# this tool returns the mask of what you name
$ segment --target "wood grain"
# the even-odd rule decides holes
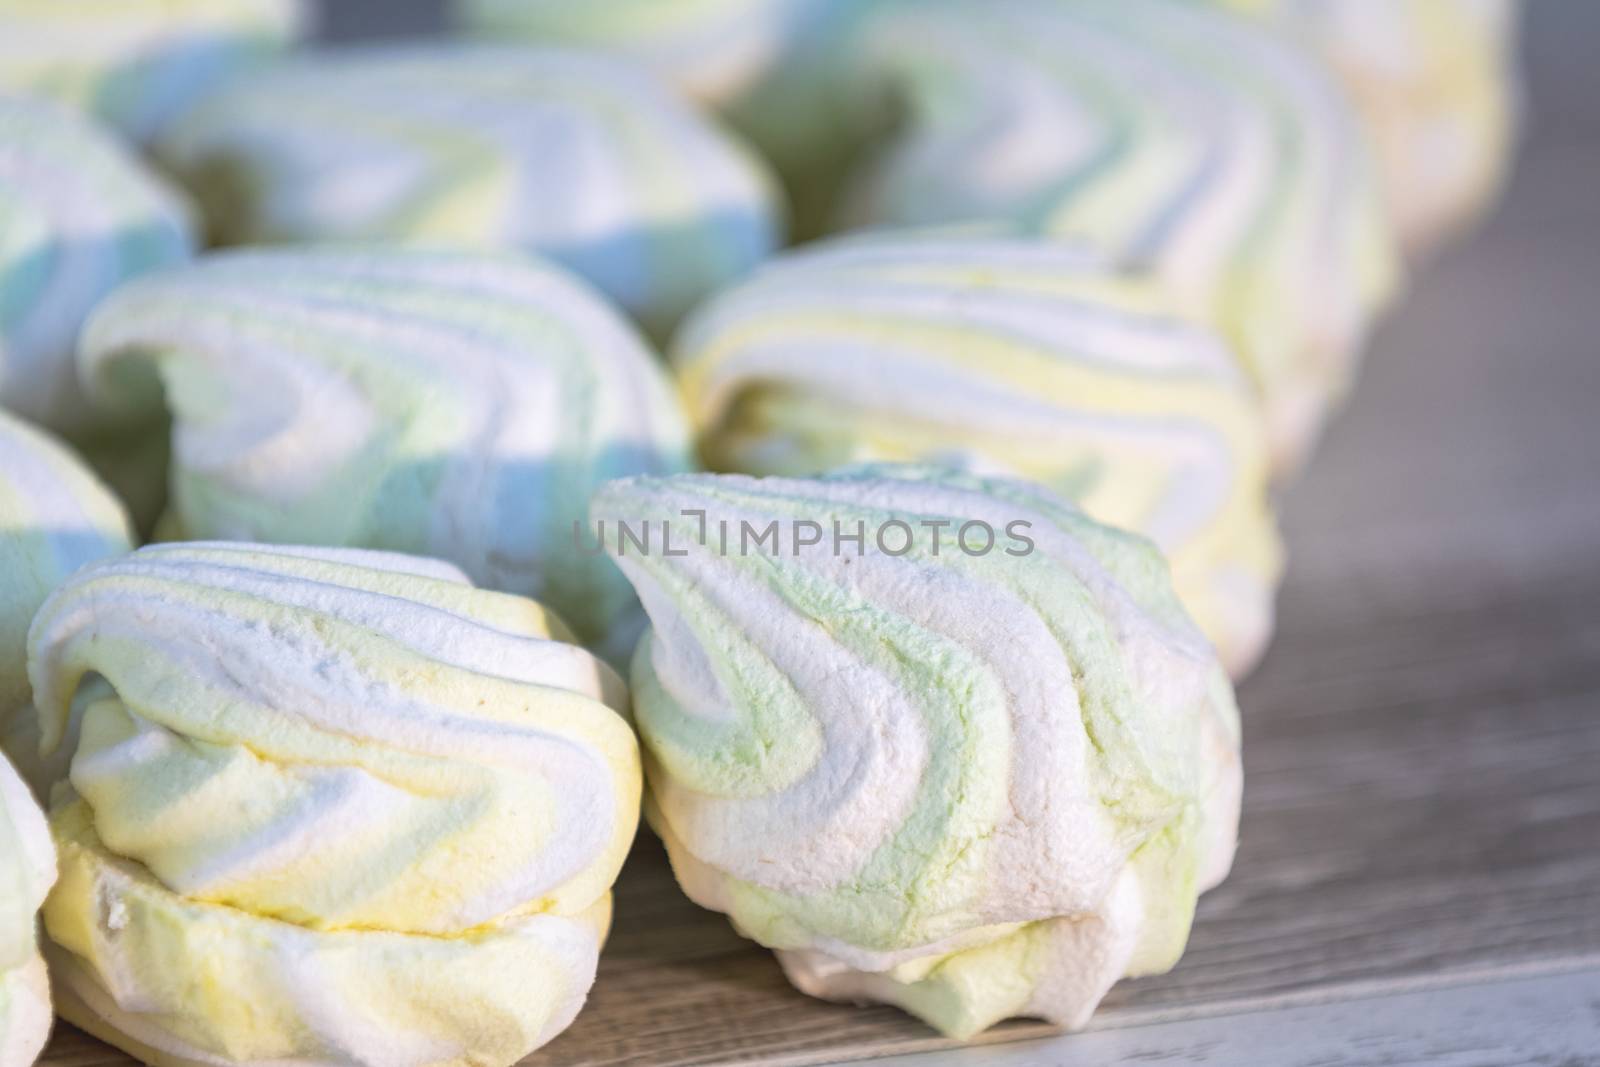
[[[1432,1067],[1526,1067],[1533,1064],[1584,1067],[1600,1066],[1600,969],[1559,974],[1500,978],[1445,988],[1276,1008],[1220,1017],[1108,1029],[1010,1045],[915,1054],[885,1062],[895,1067],[1051,1067],[1093,1064],[1097,1067],[1135,1067],[1166,1063],[1214,1067],[1393,1067],[1402,1063]]]
[[[1561,970],[1600,958],[1600,479],[1600,433],[1593,411],[1600,394],[1600,299],[1595,298],[1600,246],[1600,87],[1581,45],[1600,5],[1532,5],[1531,48],[1537,57],[1532,135],[1508,203],[1476,240],[1435,265],[1380,336],[1352,405],[1286,508],[1292,560],[1275,648],[1244,690],[1247,783],[1240,853],[1231,879],[1203,901],[1189,952],[1172,975],[1123,984],[1109,995],[1095,1027],[1144,1026],[1271,1005],[1309,1004],[1489,976]],[[830,1007],[791,992],[769,955],[736,937],[721,918],[692,907],[675,888],[658,844],[641,839],[618,888],[617,921],[589,1007],[571,1030],[527,1062],[532,1067],[591,1065],[809,1064],[948,1047],[927,1029],[891,1009]],[[125,1058],[66,1027],[46,1058],[47,1067],[123,1067]],[[986,1040],[1007,1041],[1049,1032],[1031,1023],[1002,1026]]]

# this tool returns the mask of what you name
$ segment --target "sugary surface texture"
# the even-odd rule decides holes
[[[921,468],[864,466],[812,480],[703,475],[617,481],[596,497],[594,520],[653,524],[656,551],[618,556],[651,613],[652,629],[634,659],[635,715],[647,755],[648,811],[687,893],[781,955],[795,984],[819,996],[893,1001],[955,1036],[968,1036],[1009,1015],[1038,1015],[1076,1026],[1117,978],[1169,968],[1182,951],[1197,894],[1223,877],[1232,858],[1239,789],[1237,713],[1223,669],[1173,597],[1163,561],[1146,541],[1091,522],[1066,502],[1032,485]],[[744,524],[759,532],[777,521],[777,550],[745,547]],[[834,522],[848,535],[865,525],[865,551],[833,543]],[[962,526],[986,522],[997,540],[987,553],[976,525],[959,548]],[[820,544],[798,548],[811,532],[810,521],[824,530]],[[721,551],[721,522],[734,539]]]

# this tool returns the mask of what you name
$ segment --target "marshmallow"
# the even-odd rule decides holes
[[[780,228],[771,181],[758,160],[651,77],[615,60],[584,52],[459,45],[370,48],[288,62],[223,90],[182,118],[157,146],[160,157],[197,195],[224,243],[261,243],[335,238],[384,239],[513,247],[541,252],[585,277],[659,334],[703,295],[743,273],[777,246]]]
[[[61,1014],[75,1024],[155,1065],[287,1061],[311,1064],[511,1064],[567,1027],[585,999],[609,918],[611,887],[634,834],[641,781],[623,685],[607,667],[565,640],[565,628],[531,600],[473,589],[458,570],[429,560],[373,552],[201,543],[153,547],[83,570],[45,603],[30,633],[30,671],[47,747],[61,741],[72,697],[87,674],[103,677],[109,693],[85,710],[67,792],[51,811],[62,876],[44,909]]]
[[[1111,270],[1085,250],[1041,240],[927,235],[842,240],[789,255],[761,269],[754,279],[715,298],[680,330],[673,359],[708,462],[714,469],[755,474],[811,475],[843,463],[867,460],[929,462],[1030,478],[1077,500],[1096,519],[1150,536],[1170,558],[1179,595],[1236,676],[1253,664],[1269,637],[1281,552],[1268,499],[1266,435],[1253,394],[1228,347],[1207,330],[1181,321],[1155,285]]]
[[[1397,258],[1355,118],[1334,80],[1303,52],[1254,22],[1201,6],[1160,0],[998,0],[982,3],[957,1],[909,9],[878,21],[873,61],[905,96],[909,113],[902,134],[859,176],[846,217],[858,223],[904,224],[999,220],[1024,231],[1087,239],[1120,265],[1157,272],[1170,285],[1185,310],[1214,322],[1229,335],[1264,397],[1278,468],[1287,473],[1302,461],[1349,378],[1371,322],[1396,288]]]
[[[649,819],[665,841],[681,885],[698,904],[727,913],[742,933],[778,951],[791,980],[813,996],[895,1002],[951,1036],[966,1037],[1010,1015],[1033,1015],[1076,1027],[1118,977],[1165,971],[1183,951],[1197,894],[1224,877],[1233,855],[1240,787],[1237,710],[1223,668],[1176,601],[1159,554],[1146,540],[1095,523],[1043,488],[920,467],[865,466],[810,480],[707,475],[626,479],[602,488],[591,511],[644,600],[653,622],[634,659],[635,718],[646,753]],[[620,534],[652,522],[649,553]]]
[[[448,558],[480,585],[547,600],[573,624],[581,638],[624,660],[644,622],[630,590],[608,559],[582,551],[577,534],[593,487],[620,474],[677,472],[689,464],[688,430],[666,375],[636,333],[585,285],[559,270],[518,254],[390,248],[243,250],[206,257],[189,268],[127,285],[104,304],[85,331],[84,372],[112,404],[129,364],[153,363],[160,372],[175,424],[170,536],[377,548]]]

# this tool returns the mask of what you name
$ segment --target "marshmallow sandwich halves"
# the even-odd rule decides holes
[[[591,514],[616,553],[617,523],[652,523],[648,555],[624,537],[617,559],[639,590],[653,623],[634,660],[635,716],[646,754],[649,818],[666,843],[681,885],[698,904],[727,913],[744,934],[776,950],[795,985],[823,998],[897,1003],[952,1036],[967,1037],[1008,1016],[1031,1015],[1079,1026],[1116,979],[1168,969],[1183,950],[1198,893],[1224,877],[1233,853],[1240,787],[1237,709],[1224,671],[1171,592],[1164,561],[1146,541],[1093,522],[1037,486],[912,467],[854,467],[814,480],[705,475],[621,480],[600,490]]]
[[[30,671],[47,747],[61,741],[69,704],[85,676],[102,677],[109,691],[85,709],[66,796],[60,794],[50,817],[62,874],[44,909],[59,1010],[73,1023],[155,1065],[280,1062],[386,1065],[509,1065],[565,1028],[584,1002],[610,916],[610,888],[634,834],[641,782],[636,744],[625,719],[627,692],[609,668],[566,640],[562,625],[531,600],[474,589],[448,564],[382,553],[210,543],[152,547],[81,571],[44,605],[30,633]]]

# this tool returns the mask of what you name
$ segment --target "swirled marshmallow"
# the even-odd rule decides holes
[[[901,135],[860,175],[849,217],[857,222],[897,224],[997,220],[1024,231],[1087,239],[1120,265],[1160,273],[1186,309],[1219,325],[1239,350],[1265,401],[1279,469],[1291,470],[1304,458],[1330,407],[1346,386],[1370,325],[1395,288],[1398,263],[1357,122],[1334,79],[1301,49],[1248,19],[1174,0],[957,0],[909,7],[881,20],[872,60],[905,98],[908,114]]]
[[[699,298],[756,264],[778,243],[780,226],[770,179],[757,159],[653,78],[617,60],[586,52],[459,45],[373,48],[309,57],[239,81],[187,114],[157,146],[160,156],[205,205],[214,232],[228,244],[334,239],[390,239],[519,248],[542,252],[588,279],[659,334]]]
[[[1092,522],[1063,500],[1034,485],[916,467],[866,466],[811,480],[707,475],[619,480],[600,491],[591,514],[645,602],[653,623],[634,660],[635,719],[645,748],[649,819],[665,841],[681,885],[698,904],[727,913],[742,933],[778,951],[792,981],[818,997],[898,1003],[946,1033],[965,1038],[1010,1015],[1034,1015],[1078,1026],[1117,978],[1168,969],[1183,950],[1197,894],[1224,877],[1232,858],[1240,785],[1237,712],[1224,671],[1173,595],[1164,562],[1147,541]]]
[[[1268,450],[1257,402],[1231,351],[1212,332],[1182,321],[1155,284],[1110,270],[1085,249],[1036,240],[912,234],[839,241],[782,257],[702,308],[679,333],[673,357],[704,455],[714,469],[755,474],[811,475],[857,460],[929,462],[1030,478],[1077,500],[1094,518],[1153,538],[1168,556],[1181,598],[1235,675],[1246,671],[1266,645],[1281,554],[1267,493]]]
[[[575,533],[594,487],[613,476],[680,471],[688,465],[688,430],[665,374],[633,329],[581,281],[521,254],[374,247],[231,251],[123,288],[102,306],[85,333],[84,371],[114,403],[128,364],[153,363],[160,372],[175,424],[169,536],[376,548],[435,556],[456,562],[480,585],[547,600],[572,623],[582,639],[624,659],[643,622],[628,585],[606,558],[582,551]]]
[[[47,747],[62,742],[68,707],[85,676],[101,677],[109,693],[86,709],[71,764],[72,795],[58,800],[51,817],[62,875],[44,910],[61,1013],[70,1021],[150,1063],[511,1064],[567,1027],[585,998],[609,917],[610,889],[634,834],[641,781],[622,683],[533,601],[472,588],[458,570],[434,561],[372,552],[202,543],[153,547],[83,570],[48,600],[31,629],[29,667]]]

